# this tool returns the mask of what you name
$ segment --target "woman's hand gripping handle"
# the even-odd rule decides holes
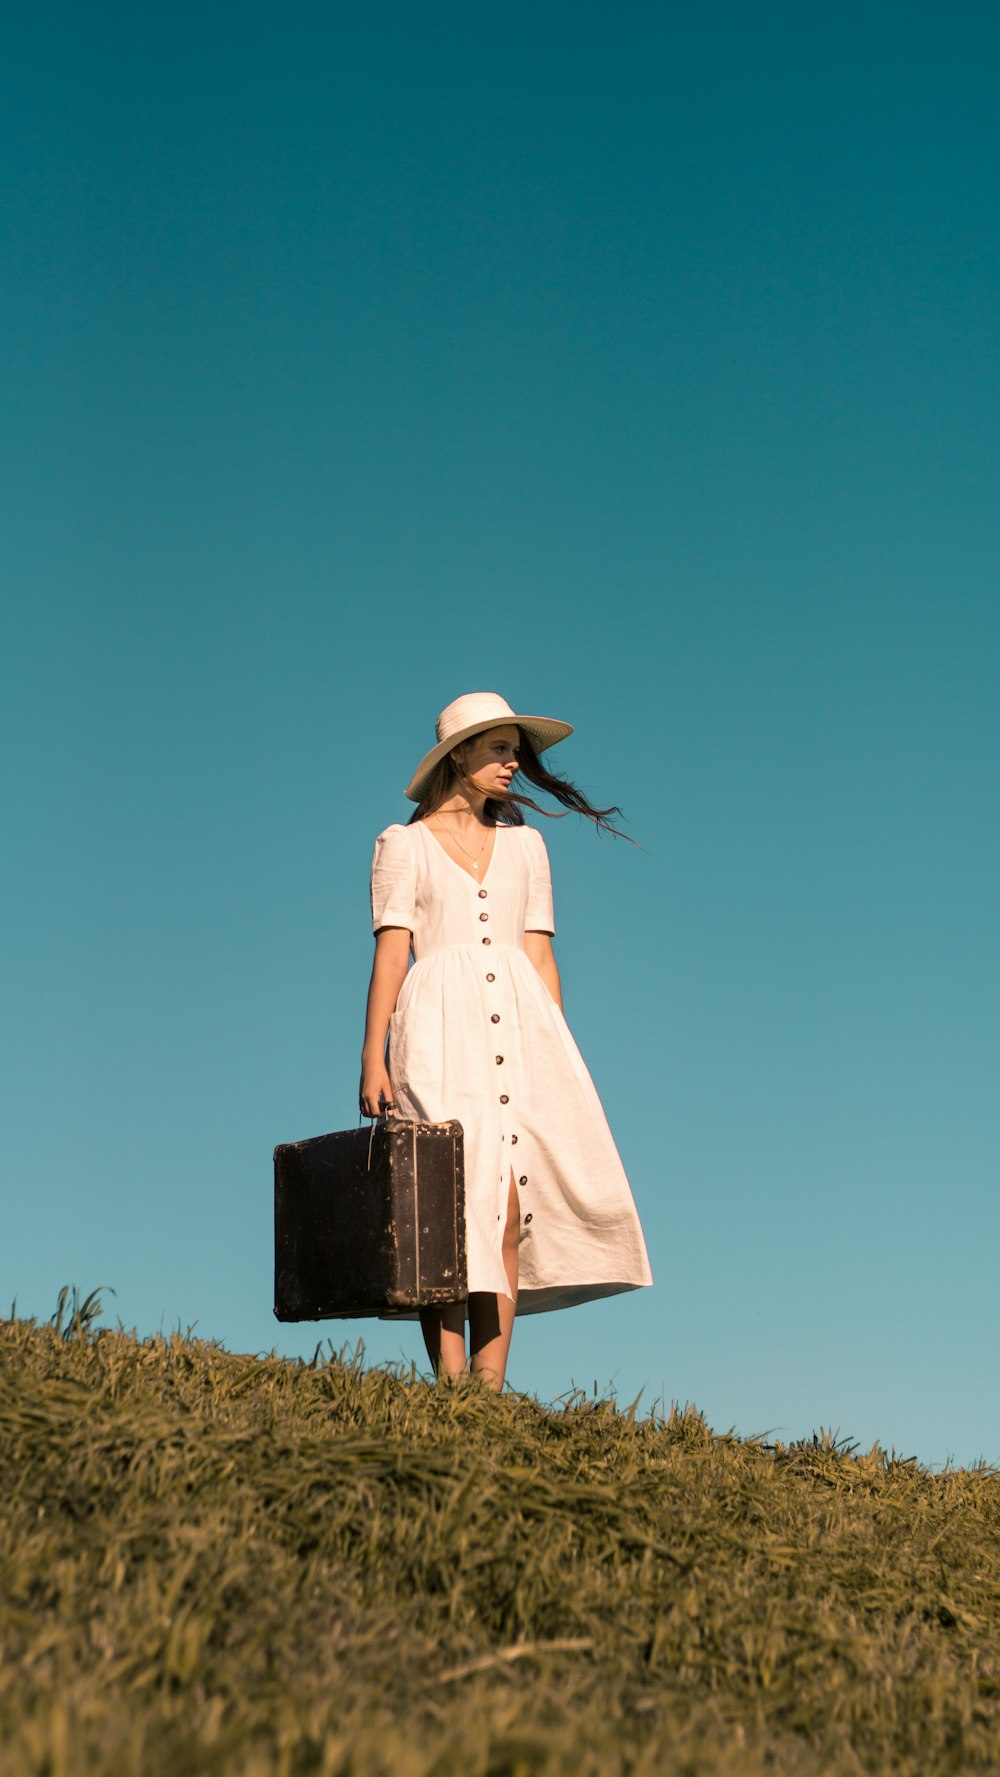
[[[395,1109],[392,1099],[392,1089],[388,1074],[384,1064],[366,1067],[363,1061],[359,1092],[359,1109],[364,1116],[378,1118],[392,1114]]]

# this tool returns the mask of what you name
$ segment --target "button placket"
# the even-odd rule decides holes
[[[506,1203],[507,1192],[512,1175],[521,1189],[527,1184],[527,1174],[516,1175],[512,1164],[513,1156],[510,1151],[520,1138],[510,1127],[510,1113],[511,1093],[503,1092],[498,1094],[500,1110],[501,1171],[498,1180],[501,1199],[501,1212],[497,1216],[497,1223],[502,1226],[505,1215],[502,1205]],[[488,1014],[491,1026],[506,1026],[509,1021],[506,1010],[490,1010]],[[496,970],[491,968],[484,971],[487,984],[492,988],[498,987]],[[533,1215],[530,1210],[527,1215],[520,1215],[522,1236]],[[496,1066],[504,1066],[511,1058],[497,1053],[494,1058]],[[489,916],[484,909],[479,916],[481,923],[488,923]],[[515,1009],[513,1016],[514,1039],[515,1041],[518,1022]],[[487,900],[487,891],[480,889],[477,894],[481,901]],[[484,935],[480,941],[489,947],[491,939]],[[499,1000],[493,999],[493,1006],[499,1005]]]
[[[517,1138],[510,1133],[506,1108],[509,1103],[509,1094],[499,1094],[501,1136],[501,1163],[502,1169],[499,1181],[499,1193],[501,1209],[497,1216],[497,1222],[502,1227],[506,1212],[503,1206],[506,1202],[512,1168],[506,1156],[506,1145],[509,1137],[512,1144]],[[486,978],[492,982],[494,978],[491,974]]]

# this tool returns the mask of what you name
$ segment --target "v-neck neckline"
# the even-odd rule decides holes
[[[448,862],[474,885],[484,886],[486,877],[491,873],[496,847],[496,835],[499,829],[494,825],[493,832],[493,843],[485,870],[482,875],[466,869],[449,854],[432,829],[427,826],[426,821],[422,821],[419,825],[425,828],[428,837],[435,848]]]

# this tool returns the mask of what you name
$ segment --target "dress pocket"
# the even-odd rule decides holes
[[[394,1083],[404,1079],[405,1047],[405,1014],[397,1012],[390,1015],[388,1026],[388,1064],[390,1076]]]

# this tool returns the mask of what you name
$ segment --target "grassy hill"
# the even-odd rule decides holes
[[[5,1777],[532,1777],[537,1773],[614,1774],[910,1773],[1000,1771],[1000,1477],[983,1469],[934,1475],[877,1451],[859,1455],[822,1438],[786,1448],[713,1435],[695,1410],[641,1420],[607,1402],[575,1398],[553,1411],[525,1397],[493,1398],[471,1383],[439,1389],[413,1375],[332,1358],[312,1365],[239,1356],[182,1336],[146,1340],[92,1326],[94,1304],[67,1316],[63,1302],[53,1325],[0,1322],[0,1565],[3,1571],[0,1762]]]

